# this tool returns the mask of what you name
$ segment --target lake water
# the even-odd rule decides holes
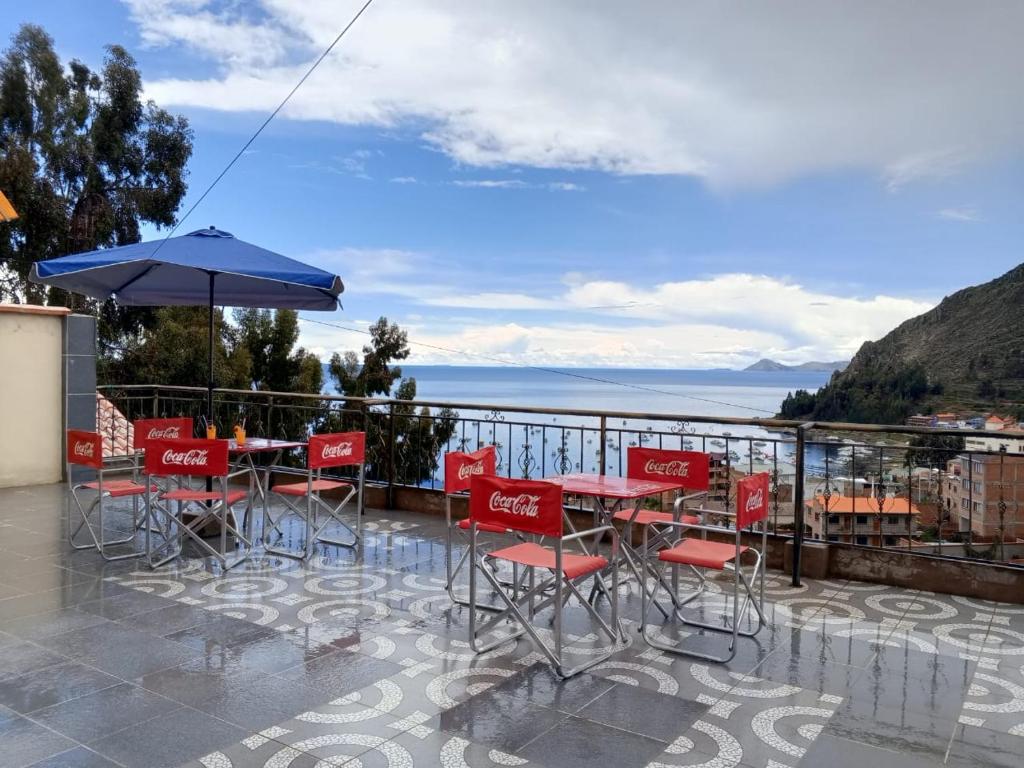
[[[402,366],[403,375],[416,378],[418,399],[470,403],[588,409],[710,416],[767,417],[775,414],[787,393],[796,389],[816,390],[827,382],[830,374],[815,372],[752,372],[725,370],[580,369],[557,369],[558,373],[518,367],[424,366]],[[334,391],[328,375],[325,392]]]

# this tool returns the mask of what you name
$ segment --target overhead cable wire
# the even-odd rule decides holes
[[[188,209],[184,215],[177,221],[165,237],[159,243],[150,258],[156,254],[223,178],[291,99],[300,88],[332,51],[373,2],[373,0],[367,0],[308,69],[283,99],[242,146],[200,196]]]

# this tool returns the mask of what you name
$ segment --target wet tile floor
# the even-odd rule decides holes
[[[444,526],[433,518],[369,509],[362,551],[328,549],[306,566],[282,557],[259,556],[225,575],[198,558],[152,572],[139,560],[105,563],[92,552],[70,552],[63,537],[61,486],[0,490],[0,764],[7,766],[180,766],[285,768],[463,766],[687,766],[767,768],[806,766],[1020,766],[1024,752],[1024,605],[1000,604],[853,582],[811,582],[794,589],[784,575],[770,572],[766,584],[768,625],[755,640],[741,640],[736,658],[727,665],[708,664],[651,650],[635,633],[639,611],[635,584],[622,587],[621,597],[628,644],[607,661],[569,681],[558,681],[528,640],[511,641],[479,657],[466,645],[466,610],[451,606],[444,589]],[[579,609],[569,609],[566,624],[578,654],[593,653],[593,633]],[[713,582],[693,610],[711,618],[723,612],[722,589]],[[663,631],[692,647],[722,648],[718,636],[688,635],[671,625]]]

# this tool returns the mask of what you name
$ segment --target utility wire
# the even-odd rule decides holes
[[[659,389],[642,385],[625,382],[558,369],[532,365],[503,359],[484,354],[455,349],[433,344],[407,339],[409,344],[430,349],[489,361],[505,366],[512,366],[599,383],[612,385],[664,395],[685,398],[711,404],[753,411],[774,416],[773,412],[760,408]],[[302,321],[369,336],[369,331],[302,316]]]
[[[372,4],[373,0],[366,0],[365,4],[361,7],[310,67],[273,111],[266,118],[260,126],[237,152],[201,195],[189,208],[186,212],[174,225],[165,238],[161,240],[151,256],[155,255],[202,202],[284,107],[330,53],[367,9]]]

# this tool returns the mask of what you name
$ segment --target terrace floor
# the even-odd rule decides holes
[[[1019,767],[1024,753],[1024,607],[851,582],[807,582],[795,590],[783,574],[768,574],[767,612],[772,624],[754,640],[742,640],[732,663],[716,666],[651,650],[638,638],[635,586],[622,589],[630,645],[591,671],[559,683],[526,639],[477,657],[466,646],[466,611],[450,606],[443,587],[444,553],[443,523],[433,518],[369,509],[363,551],[329,550],[308,566],[278,557],[259,557],[222,576],[197,558],[152,573],[140,560],[106,564],[91,551],[71,553],[64,539],[62,486],[0,490],[0,762],[5,766],[205,766],[209,768],[325,768],[340,765],[387,768],[538,765],[550,768],[650,766],[892,768],[942,765]],[[567,622],[584,654],[592,638],[575,611]],[[721,590],[714,584],[698,610],[713,616],[722,610]],[[699,635],[685,638],[691,645],[713,642]]]

